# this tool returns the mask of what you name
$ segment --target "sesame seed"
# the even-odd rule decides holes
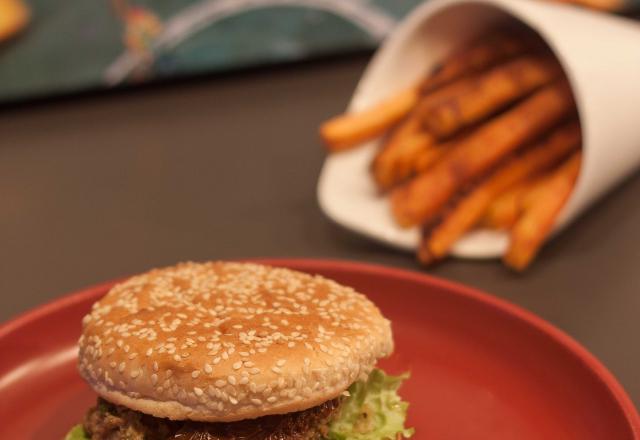
[[[225,386],[227,383],[226,381],[222,379],[218,379],[217,381],[216,379],[215,385],[217,388],[221,388]]]
[[[200,370],[194,370],[191,374],[192,378],[197,378],[200,374],[201,373]]]
[[[231,375],[230,374],[227,378],[227,381],[232,385],[236,385],[236,380],[235,376]]]
[[[281,369],[275,366],[274,365],[271,369],[274,373],[279,374],[281,373]]]
[[[241,368],[242,366],[242,362],[240,361],[236,362],[232,366],[234,370],[237,370]]]
[[[285,365],[286,361],[285,359],[281,359],[277,361],[276,364],[279,367],[281,367]]]
[[[273,396],[271,396],[266,399],[268,403],[273,403],[277,401],[277,397]]]
[[[213,368],[212,367],[210,364],[205,364],[204,366],[204,370],[207,374],[211,374],[213,372]]]
[[[255,398],[251,398],[251,402],[255,405],[262,405],[262,401],[259,399]]]
[[[204,393],[204,392],[201,388],[197,387],[194,387],[193,389],[194,393],[198,396],[202,396]]]
[[[121,362],[118,367],[118,370],[121,374],[124,371],[125,367],[125,363],[123,362]]]

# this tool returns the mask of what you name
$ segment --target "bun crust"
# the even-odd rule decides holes
[[[390,324],[364,295],[328,279],[286,269],[246,263],[210,262],[206,263],[186,263],[141,274],[113,287],[104,298],[95,303],[91,311],[83,320],[83,333],[79,342],[79,371],[96,392],[107,400],[154,416],[178,420],[225,422],[304,410],[338,396],[355,381],[366,377],[380,357],[388,356],[394,350]]]

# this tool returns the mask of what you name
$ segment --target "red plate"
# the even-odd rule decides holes
[[[420,274],[377,266],[335,261],[291,260],[268,260],[272,264],[324,275],[366,293],[392,321],[397,345],[395,354],[382,364],[391,372],[410,370],[412,375],[402,393],[411,402],[409,423],[416,428],[415,439],[492,439],[546,439],[615,440],[640,439],[640,419],[633,405],[613,376],[588,352],[565,334],[538,318],[514,306],[468,288]],[[69,427],[79,421],[95,397],[75,371],[75,344],[80,332],[80,320],[95,300],[102,296],[113,283],[107,283],[71,295],[32,311],[0,327],[0,439],[60,440]]]

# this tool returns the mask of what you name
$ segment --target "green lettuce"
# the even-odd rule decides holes
[[[72,428],[66,436],[64,440],[91,440],[87,436],[81,424],[78,424]]]
[[[366,382],[356,382],[348,390],[350,395],[343,403],[339,417],[329,426],[328,440],[395,440],[402,437],[407,438],[411,437],[414,431],[404,427],[408,405],[408,403],[401,400],[397,391],[403,381],[408,378],[408,374],[397,376],[386,375],[382,370],[374,369]]]

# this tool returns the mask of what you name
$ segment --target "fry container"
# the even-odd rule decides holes
[[[358,85],[349,106],[350,112],[363,109],[418,81],[440,60],[457,47],[477,37],[496,25],[513,24],[529,27],[543,39],[555,54],[569,79],[574,94],[583,133],[583,159],[581,171],[572,194],[562,211],[554,227],[555,234],[573,221],[594,202],[630,174],[640,163],[640,26],[631,20],[566,5],[524,0],[432,0],[419,7],[400,24],[375,55]],[[416,249],[420,234],[417,229],[403,230],[395,225],[389,213],[388,201],[377,196],[368,172],[368,166],[379,141],[374,141],[360,149],[330,156],[325,164],[319,183],[318,192],[320,205],[329,217],[346,227],[399,248]],[[452,252],[455,256],[471,258],[493,258],[503,254],[508,244],[508,234],[494,231],[475,231],[458,241]]]

